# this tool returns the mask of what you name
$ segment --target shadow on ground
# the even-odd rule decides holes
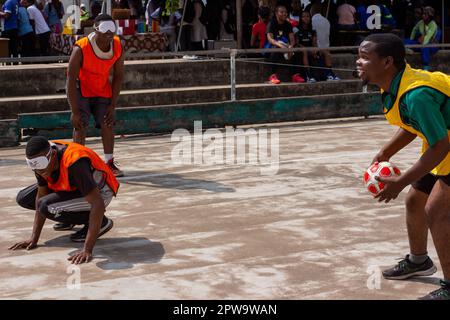
[[[158,173],[154,172],[136,171],[125,171],[126,176],[122,178],[119,178],[120,183],[126,184],[159,188],[166,188],[184,190],[191,190],[193,189],[204,190],[217,193],[228,192],[235,192],[235,189],[224,185],[215,181],[211,181],[196,179],[192,179],[186,178],[178,174]]]
[[[137,264],[151,264],[158,263],[163,257],[166,251],[160,242],[155,242],[143,237],[133,237],[123,238],[100,238],[97,242],[94,249],[94,261],[103,260],[95,263],[98,267],[104,270],[112,270],[131,269]],[[52,247],[76,248],[68,254],[71,255],[83,247],[83,243],[78,243],[70,242],[69,235],[65,235],[46,241],[43,246]]]

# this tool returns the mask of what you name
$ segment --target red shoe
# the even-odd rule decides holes
[[[118,165],[114,160],[114,158],[108,161],[107,164],[112,171],[115,176],[116,177],[120,177],[124,176],[124,175],[123,171],[119,169],[117,165]]]
[[[303,78],[298,74],[294,74],[292,77],[292,82],[297,83],[305,83],[305,79]]]
[[[269,78],[269,82],[273,84],[280,84],[281,82],[277,77],[277,75],[276,74],[272,74]]]

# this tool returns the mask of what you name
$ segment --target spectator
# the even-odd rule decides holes
[[[37,37],[39,45],[40,53],[43,56],[48,55],[50,47],[49,41],[50,35],[50,29],[47,24],[42,13],[34,4],[34,0],[24,0],[23,4],[27,7],[27,11],[29,15],[31,25],[33,26],[34,32]]]
[[[149,0],[146,7],[145,12],[146,22],[149,27],[150,28],[151,28],[153,21],[152,15],[156,12],[157,9],[161,8],[162,2],[161,0]]]
[[[200,16],[201,18],[202,13],[205,8],[202,0],[193,0],[195,14],[194,19],[192,22],[191,45],[193,50],[204,50],[205,48],[204,41],[207,40],[207,34],[205,25],[200,21]]]
[[[89,20],[89,12],[88,12],[85,4],[81,4],[80,7],[80,20],[81,22]]]
[[[299,25],[302,14],[302,7],[300,1],[301,0],[292,0],[291,5],[292,10],[291,11],[289,15],[289,19],[288,19],[292,26],[294,31],[294,34],[298,29]]]
[[[311,15],[308,11],[304,11],[301,16],[301,23],[298,30],[295,34],[296,38],[296,42],[298,47],[317,47],[317,37],[316,33],[312,28],[311,19]],[[315,76],[320,69],[315,69],[311,71],[309,67],[311,62],[320,67],[318,61],[320,58],[318,50],[312,51],[295,53],[294,60],[299,64],[303,64],[304,67],[302,76],[306,79],[307,82],[312,83],[316,82],[316,78],[321,80]]]
[[[358,5],[356,9],[356,15],[358,22],[359,29],[363,30],[367,30],[368,28],[367,23],[368,17],[369,19],[369,14],[367,13],[367,9],[366,0],[358,0]]]
[[[18,0],[6,0],[0,12],[0,18],[4,19],[4,29],[1,36],[9,39],[9,55],[17,56],[18,31],[18,11],[19,5]]]
[[[252,28],[251,45],[252,48],[262,48],[266,45],[267,39],[266,35],[267,25],[270,19],[270,15],[271,13],[269,8],[267,7],[259,7],[258,12],[259,22],[255,23]]]
[[[252,26],[258,21],[258,8],[257,3],[253,0],[242,0],[242,32],[243,48],[249,48],[251,45]]]
[[[413,9],[413,13],[409,16],[408,15],[407,21],[405,27],[405,35],[410,35],[415,26],[422,20],[423,10],[423,8],[421,7],[416,7]]]
[[[211,40],[218,40],[220,36],[221,22],[221,17],[222,13],[221,4],[220,2],[216,0],[217,1],[207,1],[206,8],[206,9],[208,13],[208,21],[206,26],[208,39]]]
[[[161,32],[166,34],[169,41],[169,50],[171,51],[175,51],[176,44],[177,40],[176,26],[178,21],[177,16],[178,15],[174,12],[169,15],[161,15],[160,32]]]
[[[90,9],[90,19],[94,19],[101,13],[102,7],[102,2],[97,0],[95,0],[91,2]]]
[[[130,15],[132,19],[136,19],[144,15],[145,15],[145,10],[144,8],[141,0],[128,0],[128,6],[130,10]]]
[[[337,80],[341,80],[334,73],[332,69],[332,58],[330,53],[327,49],[330,45],[329,39],[330,31],[330,23],[321,13],[322,8],[321,4],[314,4],[311,9],[312,21],[312,28],[316,31],[317,37],[317,45],[320,50],[321,48],[321,54],[324,56],[326,69],[327,69],[327,81]]]
[[[62,32],[62,26],[61,19],[63,18],[65,10],[63,4],[59,1],[61,0],[52,0],[45,5],[43,13],[49,27],[51,31],[58,34]]]
[[[387,28],[391,28],[391,29],[396,27],[396,22],[389,9],[387,5],[385,4],[389,2],[390,1],[386,1],[372,0],[370,5],[375,5],[379,7],[380,8],[381,16],[381,23],[382,27]]]
[[[343,3],[337,8],[338,22],[337,27],[342,30],[352,30],[356,29],[356,23],[355,19],[356,11],[355,7],[349,4],[347,0],[343,0]]]
[[[35,44],[34,46],[35,39],[34,32],[31,24],[29,18],[27,10],[25,7],[25,1],[21,0],[20,3],[18,19],[18,31],[19,41],[21,49],[21,56],[27,57],[35,55]]]
[[[275,10],[275,15],[268,24],[267,31],[268,46],[275,48],[292,48],[295,44],[295,39],[292,27],[290,23],[286,20],[288,15],[287,10],[284,6],[277,6]],[[282,53],[274,52],[270,54],[269,60],[272,64],[272,73],[269,78],[269,82],[273,84],[277,84],[281,83],[280,77],[283,75],[280,72],[283,68],[279,66],[292,58],[292,53]],[[297,73],[292,76],[292,82],[301,83],[306,81]]]
[[[231,0],[224,0],[222,10],[221,23],[220,40],[234,40],[236,32],[236,16],[234,4]]]
[[[429,44],[438,43],[441,41],[441,32],[439,28],[434,20],[434,16],[435,12],[433,8],[428,6],[423,9],[423,16],[422,20],[417,23],[413,30],[411,34],[410,39],[405,40],[405,44],[420,44],[425,45]],[[424,70],[429,70],[430,62],[430,56],[439,50],[436,48],[420,48],[421,54],[421,58]]]

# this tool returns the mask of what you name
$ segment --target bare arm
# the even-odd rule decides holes
[[[286,46],[285,46],[279,42],[275,40],[272,33],[267,33],[267,38],[270,44],[277,47],[282,48],[286,48]]]
[[[84,198],[91,204],[91,209],[89,219],[89,226],[88,231],[83,250],[77,252],[72,256],[68,258],[71,262],[75,264],[79,264],[85,262],[89,262],[92,258],[92,254],[94,246],[98,237],[99,232],[101,227],[102,220],[105,212],[105,207],[104,202],[97,187],[95,188]]]
[[[114,65],[113,70],[112,92],[112,104],[115,108],[117,105],[117,101],[120,94],[122,84],[124,76],[124,66],[125,54],[122,47],[122,54],[120,58],[121,59],[118,59]]]
[[[112,100],[111,105],[108,109],[106,113],[104,123],[109,127],[113,126],[115,121],[115,110],[120,93],[123,80],[124,76],[124,54],[123,50],[121,56],[114,65],[113,70],[112,93]]]
[[[386,178],[378,177],[377,180],[385,184],[385,188],[376,196],[380,202],[383,201],[388,202],[393,199],[397,198],[398,194],[408,185],[419,179],[425,175],[438,165],[446,157],[450,150],[450,145],[448,137],[446,136],[427,149],[415,164],[402,175],[398,177],[392,177]]]
[[[449,152],[450,148],[449,138],[446,136],[427,149],[415,164],[409,169],[400,177],[399,181],[406,186],[419,179],[428,173],[434,168],[441,162],[442,162]]]
[[[33,226],[32,234],[29,240],[17,243],[9,248],[10,250],[25,249],[30,250],[36,248],[40,237],[41,232],[47,218],[39,212],[39,208],[38,203],[39,199],[46,195],[50,192],[48,188],[39,186],[38,189],[36,198],[35,203],[36,209],[34,221]]]

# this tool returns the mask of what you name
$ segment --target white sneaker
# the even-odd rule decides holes
[[[331,75],[331,74],[327,76],[327,81],[336,81],[341,80],[340,78],[334,75]]]
[[[315,78],[307,78],[307,82],[310,83],[316,83],[317,82]]]

